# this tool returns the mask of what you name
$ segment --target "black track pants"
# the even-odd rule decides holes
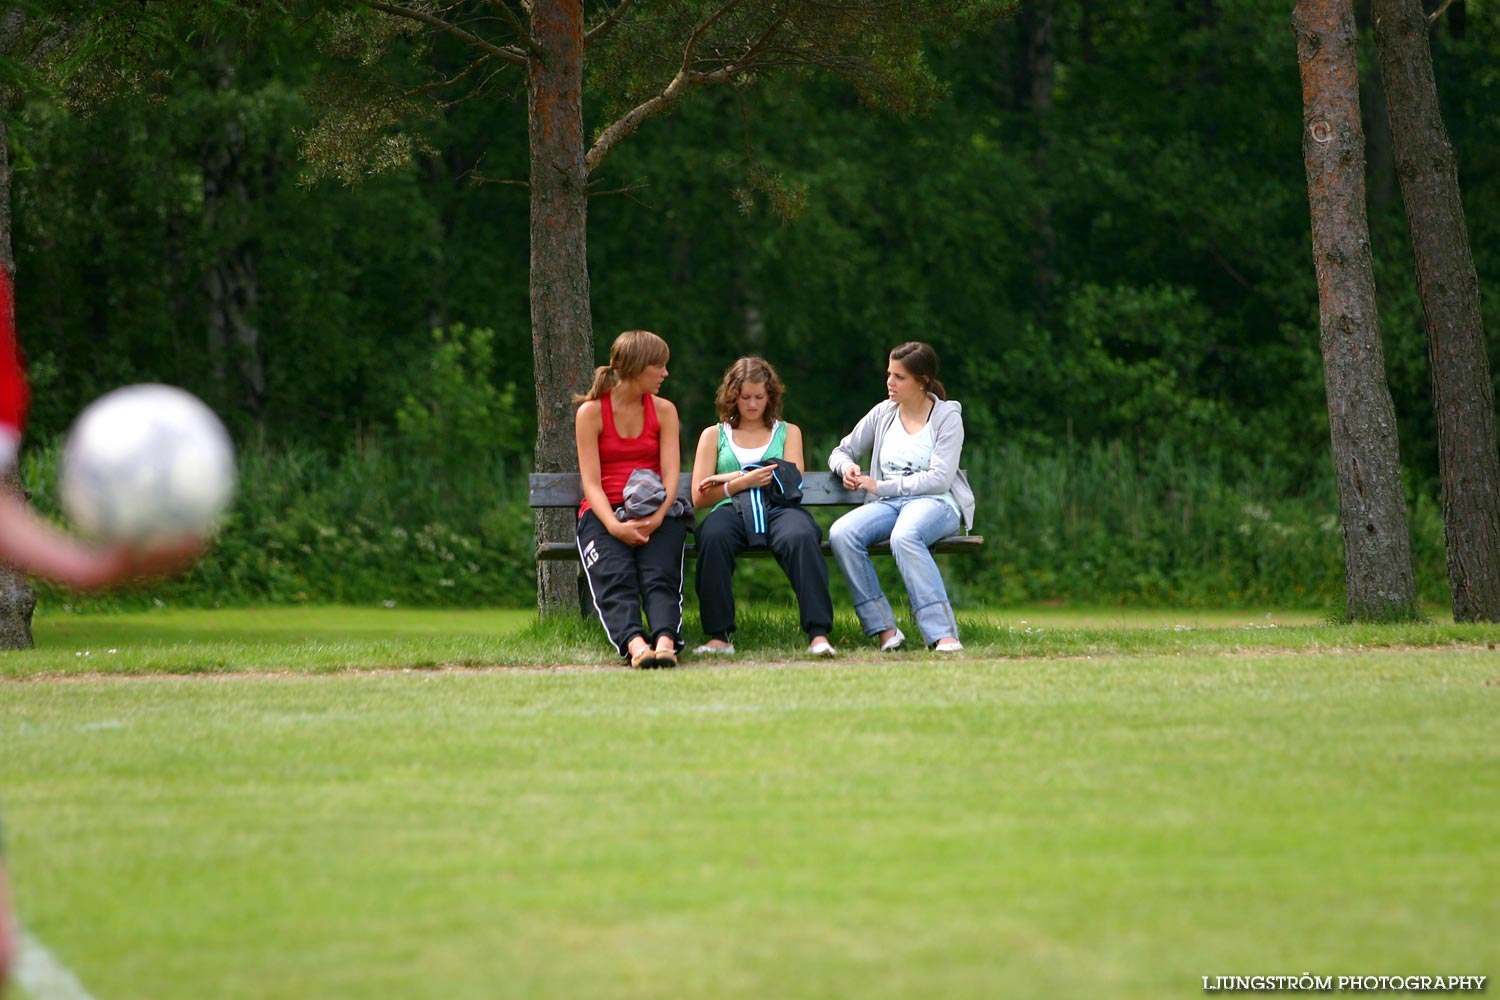
[[[771,507],[767,509],[767,535],[771,551],[790,582],[798,601],[802,628],[809,636],[829,634],[833,616],[827,561],[820,548],[821,530],[809,512],[797,507]],[[732,581],[737,556],[748,547],[748,535],[743,520],[730,503],[710,513],[697,527],[696,587],[703,629],[706,635],[726,637],[735,630],[735,608]]]
[[[593,512],[588,510],[577,522],[577,541],[584,572],[596,608],[611,642],[626,656],[630,640],[636,636],[645,636],[653,646],[661,635],[671,636],[676,646],[681,647],[683,555],[687,526],[683,519],[668,517],[642,547],[630,547],[612,536]],[[650,632],[642,627],[642,607]]]

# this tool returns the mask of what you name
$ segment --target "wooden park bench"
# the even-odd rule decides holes
[[[576,472],[563,473],[535,473],[530,476],[530,507],[535,509],[554,508],[577,508],[582,498],[580,478]],[[804,474],[802,506],[807,508],[824,507],[852,507],[864,502],[864,492],[846,490],[837,476],[829,472],[812,471]],[[948,536],[931,547],[935,553],[977,553],[983,546],[984,536],[969,534]],[[537,561],[578,560],[578,551],[573,539],[563,542],[539,542],[536,552]],[[679,495],[690,502],[691,473],[681,473]],[[768,548],[753,548],[745,551],[742,557],[764,557],[772,555]],[[870,546],[871,554],[889,554],[889,543],[883,542]],[[832,555],[827,538],[820,544],[825,555]],[[690,538],[685,549],[689,553],[696,552],[694,543]]]

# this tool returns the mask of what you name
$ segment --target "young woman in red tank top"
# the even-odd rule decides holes
[[[598,368],[590,391],[574,399],[580,404],[574,420],[583,497],[577,524],[578,548],[593,602],[612,644],[637,668],[674,666],[681,641],[683,553],[687,527],[685,520],[667,517],[680,479],[679,419],[675,406],[657,394],[668,373],[669,348],[655,333],[639,330],[622,333],[612,345],[609,365]],[[667,487],[666,501],[648,517],[621,520],[617,515],[630,474],[641,467],[655,471]]]

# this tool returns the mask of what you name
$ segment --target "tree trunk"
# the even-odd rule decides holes
[[[1350,0],[1298,0],[1293,16],[1303,88],[1304,116],[1303,148],[1308,184],[1313,250],[1319,293],[1322,356],[1345,551],[1348,618],[1367,620],[1414,617],[1417,612],[1393,404],[1385,375],[1365,206],[1364,143],[1358,102],[1357,37]]]
[[[203,150],[203,220],[215,255],[204,276],[208,308],[206,328],[209,357],[223,404],[244,410],[260,429],[263,425],[268,394],[259,331],[253,319],[258,296],[258,278],[256,254],[250,232],[250,201],[245,180],[246,142],[244,129],[237,113],[226,116]],[[231,89],[236,69],[227,52],[217,68],[217,86],[222,94]]]
[[[1367,63],[1361,72],[1360,95],[1362,122],[1366,137],[1366,180],[1369,205],[1379,217],[1393,202],[1396,185],[1394,149],[1387,112],[1386,100],[1378,66],[1372,66]],[[1356,23],[1362,38],[1371,25],[1370,0],[1355,0]]]
[[[1500,454],[1497,450],[1493,389],[1484,335],[1478,285],[1460,193],[1455,155],[1440,110],[1421,0],[1372,0],[1374,26],[1402,194],[1410,228],[1427,338],[1439,457],[1448,572],[1455,621],[1500,621]]]
[[[577,468],[571,395],[588,388],[594,356],[586,250],[587,180],[582,110],[583,28],[582,0],[533,0],[530,31],[544,53],[531,55],[528,65],[528,109],[530,152],[530,296],[537,412],[536,470],[549,473]],[[577,569],[570,563],[546,562],[538,567],[538,608],[544,615],[578,606]],[[575,534],[574,516],[567,510],[538,513],[537,538],[550,541],[571,541]]]
[[[1055,101],[1056,62],[1055,0],[1034,0],[1022,9],[1021,22],[1025,37],[1025,54],[1026,92],[1021,96],[1032,115],[1037,129],[1037,144],[1033,156],[1033,165],[1039,177],[1049,176],[1055,141],[1053,114]],[[1057,238],[1053,223],[1049,191],[1043,190],[1043,195],[1033,213],[1034,229],[1031,248],[1033,263],[1033,289],[1038,317],[1045,322],[1049,317],[1059,278]]]
[[[34,642],[31,629],[32,614],[37,601],[23,574],[0,562],[0,650],[33,648]],[[0,265],[12,278],[15,273],[12,236],[11,171],[8,143],[8,129],[4,118],[0,116]],[[12,471],[6,471],[0,483],[0,490],[14,490],[18,488]],[[10,108],[13,96],[8,88],[0,87],[0,108]],[[12,321],[10,317],[0,317],[0,323]]]
[[[1200,0],[1195,28],[1207,37],[1214,37],[1219,33],[1220,15],[1218,0]],[[1210,47],[1209,54],[1198,67],[1197,79],[1200,86],[1217,89],[1223,85],[1224,76],[1222,68],[1216,60],[1217,52]]]
[[[1091,64],[1097,61],[1097,49],[1095,39],[1095,28],[1093,8],[1094,0],[1079,0],[1080,36],[1080,49],[1082,61],[1087,64]]]

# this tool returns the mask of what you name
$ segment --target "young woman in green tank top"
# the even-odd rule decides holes
[[[737,556],[749,546],[749,534],[731,499],[737,494],[770,484],[772,468],[746,470],[744,466],[775,457],[805,469],[801,429],[780,419],[784,387],[770,363],[752,355],[738,360],[727,369],[715,398],[720,422],[704,429],[698,441],[692,475],[694,507],[707,513],[697,526],[697,589],[702,627],[708,639],[693,651],[704,655],[733,653],[732,634],[736,629],[732,580]],[[808,652],[822,657],[835,654],[827,636],[833,624],[827,564],[820,548],[821,530],[807,511],[788,505],[767,510],[766,542],[792,585],[799,603],[801,626],[809,638]]]
[[[744,442],[761,436],[758,432],[764,428],[758,426],[736,430],[727,423],[716,424],[718,441],[717,459],[713,477],[706,477],[704,482],[708,485],[704,492],[711,493],[714,485],[726,485],[729,479],[738,478],[743,464],[735,446],[740,445],[739,452],[753,452],[760,450],[753,444],[746,446]],[[751,461],[785,458],[785,446],[788,424],[775,419],[769,442]],[[757,405],[756,394],[765,394],[764,386],[755,384],[746,405]],[[724,497],[711,506],[709,513],[733,501],[726,488]],[[716,428],[705,429],[705,435]],[[769,479],[765,474],[760,479]],[[757,480],[756,485],[765,485]]]

